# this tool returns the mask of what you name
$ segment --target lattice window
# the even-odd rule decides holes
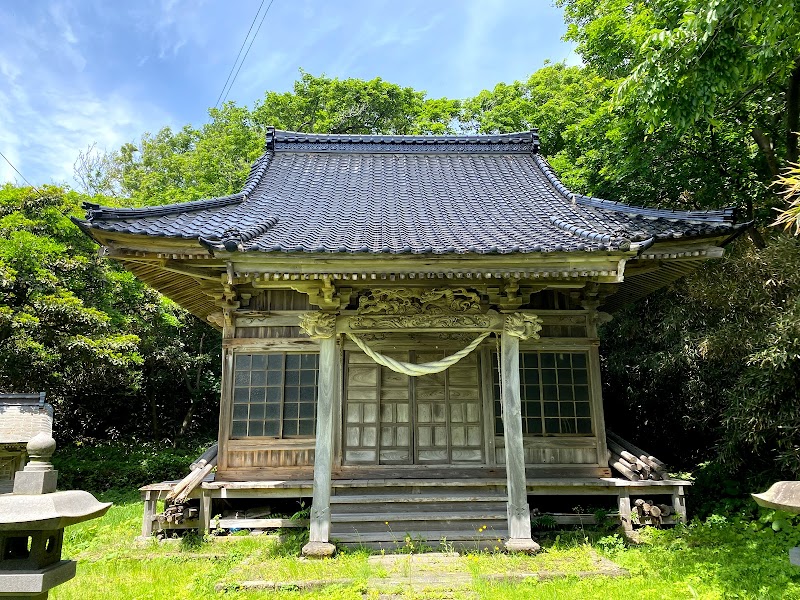
[[[236,354],[234,375],[232,438],[250,437],[301,438],[314,437],[318,373],[318,354],[274,353],[270,354]]]
[[[584,352],[520,352],[520,390],[523,433],[527,435],[592,435],[591,405],[588,370],[588,355]],[[499,375],[497,364],[497,353],[493,357],[493,383],[495,406],[495,432],[502,436],[503,430],[501,411]]]

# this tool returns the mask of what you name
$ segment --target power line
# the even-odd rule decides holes
[[[42,194],[38,188],[28,181],[25,177],[11,162],[1,151],[0,155],[11,167],[29,186],[35,190],[40,197],[44,198],[43,194]]]
[[[246,35],[240,47],[240,49],[234,62],[229,72],[226,80],[215,104],[215,108],[219,106],[222,97],[234,71],[247,41],[260,12],[264,4],[265,0],[262,0],[256,14],[253,19]]]
[[[245,54],[241,61],[237,70],[233,77],[223,100],[223,104],[227,100],[227,96],[231,89],[244,63],[266,17],[274,1],[275,0],[270,0],[269,4],[266,9],[252,38]]]

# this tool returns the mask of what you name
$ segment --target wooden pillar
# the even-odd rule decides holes
[[[618,505],[619,515],[624,534],[629,538],[633,532],[632,511],[629,488],[625,487],[618,488]]]
[[[201,483],[200,496],[199,525],[198,530],[199,535],[204,535],[208,534],[210,530],[212,499],[210,490],[203,489]]]
[[[142,525],[141,538],[143,539],[147,539],[151,537],[153,532],[153,523],[155,518],[158,493],[151,491],[146,491],[144,494],[144,504]]]
[[[505,445],[505,462],[507,478],[509,538],[504,545],[509,551],[537,552],[540,547],[532,538],[529,506],[527,500],[527,491],[521,415],[521,405],[519,371],[519,338],[526,339],[537,333],[538,328],[531,332],[531,321],[524,315],[516,314],[506,316],[506,322],[501,338],[501,398]]]
[[[311,513],[309,543],[302,548],[303,555],[311,557],[325,557],[333,555],[336,547],[329,542],[330,517],[331,476],[333,452],[334,417],[338,400],[338,363],[335,329],[335,315],[320,313],[311,313],[303,318],[301,326],[310,334],[320,340],[316,435],[314,466],[313,499]]]
[[[673,490],[672,498],[674,511],[676,516],[676,521],[685,524],[687,523],[687,514],[685,502],[685,497],[684,486],[676,486]]]

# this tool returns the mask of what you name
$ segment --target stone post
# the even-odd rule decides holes
[[[307,313],[301,320],[301,326],[309,336],[320,340],[316,435],[314,466],[313,498],[310,519],[310,532],[309,543],[302,548],[303,555],[311,557],[328,557],[334,554],[335,546],[329,542],[331,481],[333,450],[334,418],[338,396],[338,367],[335,330],[336,315],[327,313]]]
[[[530,512],[527,500],[527,491],[523,442],[519,370],[519,340],[538,336],[538,332],[541,328],[538,317],[522,313],[507,314],[501,338],[501,399],[505,446],[505,462],[507,478],[509,538],[504,545],[510,551],[517,551],[533,553],[539,550],[540,546],[532,540],[531,531]]]

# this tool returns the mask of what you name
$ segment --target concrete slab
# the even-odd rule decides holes
[[[75,577],[77,562],[64,560],[41,570],[10,571],[0,571],[0,597],[18,597],[22,595],[29,595],[42,593]]]
[[[417,593],[429,592],[439,598],[446,598],[449,592],[460,592],[459,597],[464,597],[476,582],[506,582],[511,583],[546,580],[564,577],[616,577],[627,576],[628,572],[606,558],[593,553],[590,567],[571,571],[566,563],[560,568],[552,568],[535,571],[526,569],[508,570],[497,573],[475,574],[469,565],[469,557],[455,553],[390,554],[369,556],[368,561],[373,572],[381,572],[383,576],[374,576],[367,579],[365,592],[378,592],[379,598],[392,599],[405,597],[405,592],[411,590]],[[295,580],[294,581],[254,580],[217,584],[217,591],[229,589],[246,590],[301,590],[320,589],[332,585],[345,586],[359,584],[355,579],[337,579]]]

